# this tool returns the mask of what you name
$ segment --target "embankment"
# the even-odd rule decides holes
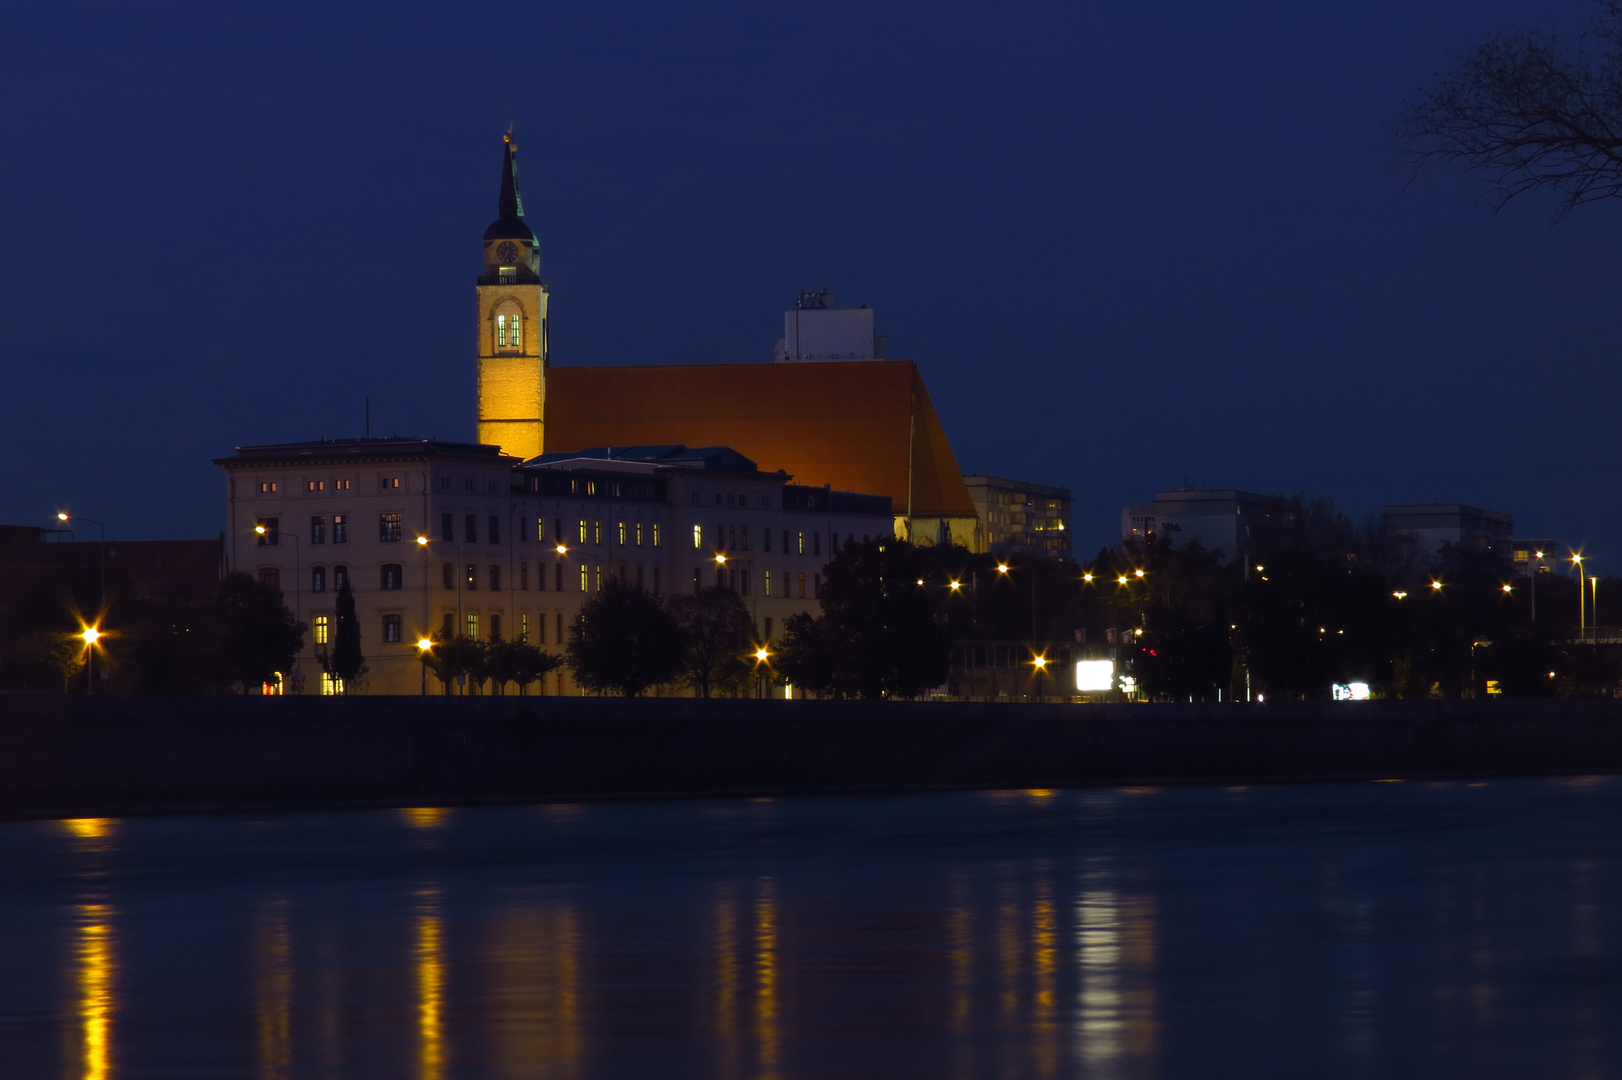
[[[0,697],[0,814],[84,814],[337,805],[400,805],[736,794],[830,793],[991,788],[1043,788],[1102,784],[1595,774],[1622,772],[1622,701],[1498,701],[1329,703],[1248,705],[1023,705],[514,698],[82,698]]]

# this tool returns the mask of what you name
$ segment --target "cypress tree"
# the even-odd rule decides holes
[[[323,664],[327,671],[342,682],[346,693],[367,670],[361,648],[361,635],[351,586],[346,580],[339,589],[336,599],[336,616],[334,632],[334,644],[330,656]]]

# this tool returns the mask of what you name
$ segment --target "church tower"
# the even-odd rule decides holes
[[[483,241],[483,269],[478,279],[478,442],[499,445],[504,452],[526,459],[542,453],[548,326],[548,292],[539,275],[540,253],[536,236],[526,223],[517,178],[516,149],[510,133],[504,137],[498,219],[485,230]]]

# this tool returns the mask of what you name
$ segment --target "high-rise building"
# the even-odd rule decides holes
[[[1062,559],[1071,557],[1072,497],[1068,489],[981,475],[971,475],[964,478],[984,528],[989,551],[998,555]]]

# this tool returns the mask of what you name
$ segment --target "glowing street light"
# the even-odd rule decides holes
[[[83,631],[80,636],[88,646],[92,646],[96,644],[101,636],[101,632],[95,627],[86,627]]]
[[[724,564],[727,560],[725,553],[717,553],[714,558],[715,562],[718,564]]]
[[[1120,575],[1117,579],[1119,585],[1126,585],[1129,583],[1129,579],[1124,575]]]
[[[433,641],[427,638],[419,638],[415,645],[419,650],[419,657],[422,663],[421,668],[421,687],[420,692],[422,696],[427,696],[427,659],[434,645]]]
[[[1400,600],[1405,598],[1409,594],[1405,591],[1396,591],[1392,593],[1392,596]]]
[[[961,582],[957,580],[953,580],[949,582],[949,589],[954,592],[961,590]]]
[[[554,547],[558,555],[566,555],[568,550],[565,544],[560,543]]]
[[[1509,584],[1505,584],[1501,586],[1502,593],[1509,594],[1512,592],[1512,586]]]
[[[416,537],[416,542],[418,546],[425,547],[429,544],[429,539],[425,536],[420,535]]]
[[[1006,575],[1009,571],[1009,566],[1005,563],[999,563],[997,566],[998,573]]]
[[[757,662],[764,662],[768,660],[770,654],[766,648],[760,647],[755,651],[754,656]]]
[[[1033,664],[1038,670],[1045,668],[1047,661],[1044,656],[1038,656],[1033,659]]]
[[[421,652],[425,653],[431,650],[434,644],[430,639],[422,638],[417,641],[416,646]]]
[[[1145,576],[1145,572],[1141,569],[1136,569],[1134,572],[1134,576],[1141,579]]]
[[[1431,588],[1435,591],[1440,591],[1443,587],[1443,583],[1437,580],[1433,580],[1431,583]]]
[[[58,512],[56,516],[58,520],[65,523],[65,522],[69,521],[70,515],[65,512]]]
[[[1579,626],[1580,632],[1586,628],[1586,601],[1582,568],[1584,557],[1580,552],[1573,552],[1569,560],[1573,562],[1577,573],[1579,588]]]
[[[1094,576],[1090,571],[1081,575],[1084,582],[1090,583],[1094,580]]]

